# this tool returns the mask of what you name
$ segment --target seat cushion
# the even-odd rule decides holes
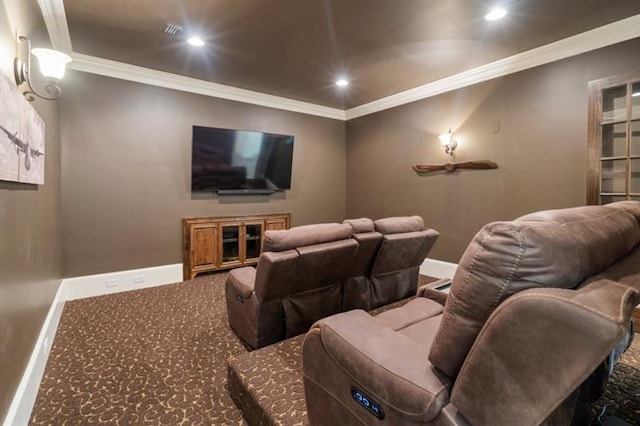
[[[417,297],[400,307],[386,311],[375,316],[376,320],[384,322],[388,327],[395,331],[401,330],[412,325],[433,317],[438,316],[443,312],[443,306],[433,300],[421,297]]]

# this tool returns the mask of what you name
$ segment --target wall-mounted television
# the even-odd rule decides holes
[[[251,131],[193,126],[192,145],[192,172],[191,187],[193,192],[216,192],[220,194],[268,194],[291,188],[294,136]]]

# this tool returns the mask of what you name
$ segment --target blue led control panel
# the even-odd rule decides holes
[[[378,418],[382,420],[385,416],[383,409],[380,405],[358,389],[352,386],[351,391],[353,399],[366,409],[372,414]]]

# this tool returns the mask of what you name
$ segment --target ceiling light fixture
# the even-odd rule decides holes
[[[488,13],[484,16],[485,20],[492,21],[500,19],[507,15],[507,11],[506,10],[500,7],[495,7]]]
[[[53,100],[59,97],[61,93],[61,89],[58,83],[64,75],[66,64],[72,60],[69,56],[61,52],[49,49],[39,48],[34,48],[32,51],[30,40],[24,36],[19,36],[18,41],[27,43],[27,53],[26,62],[20,59],[18,54],[14,60],[14,78],[18,86],[26,82],[28,87],[23,93],[27,100],[31,102],[35,99],[34,95],[47,100]],[[31,81],[31,62],[30,58],[32,53],[38,60],[39,67],[41,74],[46,78],[46,85],[43,87],[47,94],[38,93],[34,88]]]
[[[196,35],[189,37],[187,41],[190,45],[199,47],[204,46],[205,43],[204,42],[199,36],[194,36]]]
[[[349,85],[349,81],[343,78],[342,78],[340,79],[339,79],[335,82],[336,86],[341,87],[345,87]]]

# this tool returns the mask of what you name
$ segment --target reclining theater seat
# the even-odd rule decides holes
[[[581,405],[596,370],[629,332],[631,312],[640,299],[640,202],[621,202],[603,206],[591,206],[534,213],[510,222],[498,222],[486,225],[472,240],[461,259],[444,306],[420,296],[405,305],[373,317],[361,310],[342,313],[318,321],[307,334],[303,346],[304,391],[311,425],[336,424],[365,424],[506,425],[569,424],[574,419],[588,416],[588,405],[600,395],[592,395]]]
[[[263,250],[256,268],[247,267],[230,270],[226,283],[226,299],[229,325],[251,347],[258,348],[307,331],[310,325],[318,319],[341,311],[342,285],[348,273],[357,248],[357,242],[351,238],[351,227],[345,224],[327,223],[294,227],[287,230],[265,231]]]
[[[390,217],[374,221],[375,230],[383,235],[381,244],[372,265],[369,280],[369,289],[363,309],[370,310],[403,299],[416,295],[418,282],[419,268],[439,236],[438,232],[432,229],[424,229],[424,223],[422,218],[418,216],[411,216],[407,217]]]

